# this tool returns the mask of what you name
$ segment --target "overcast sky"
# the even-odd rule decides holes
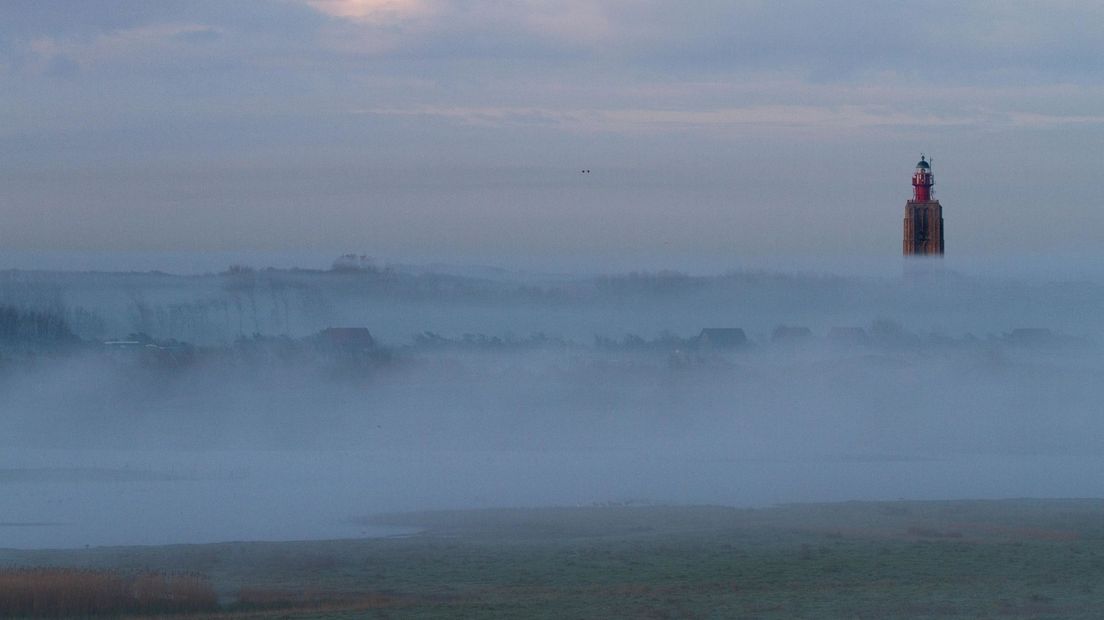
[[[910,175],[921,152],[931,154],[946,221],[947,252],[960,255],[1075,254],[1093,258],[1104,235],[1100,191],[1104,114],[1104,4],[1061,0],[948,2],[754,0],[165,0],[4,0],[0,12],[0,246],[5,252],[188,252],[363,253],[394,261],[488,262],[529,267],[584,264],[615,269],[694,265],[737,267],[756,258],[802,255],[821,259],[897,257]]]

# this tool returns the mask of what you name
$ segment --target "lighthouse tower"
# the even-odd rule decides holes
[[[943,218],[941,204],[933,196],[934,177],[931,170],[930,162],[922,155],[912,178],[913,198],[907,201],[905,208],[903,250],[904,256],[921,255],[944,255]]]

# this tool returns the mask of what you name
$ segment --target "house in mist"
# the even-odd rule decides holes
[[[694,345],[698,348],[705,349],[731,349],[744,347],[748,345],[748,340],[746,334],[742,328],[703,328],[694,341]]]
[[[321,330],[312,339],[317,349],[325,352],[349,354],[373,350],[376,346],[376,342],[372,336],[369,329],[361,327],[332,327]]]
[[[126,360],[135,359],[143,353],[145,348],[145,344],[135,339],[116,339],[102,342],[102,350],[105,356],[117,360]]]
[[[332,327],[324,329],[307,339],[307,341],[318,355],[342,366],[361,365],[386,359],[386,352],[375,340],[367,328],[359,327]]]
[[[101,352],[107,358],[115,361],[141,365],[152,368],[169,369],[176,368],[193,360],[194,350],[191,345],[173,339],[162,341],[154,339],[143,333],[129,335],[127,339],[117,339],[102,341],[101,346]]]
[[[812,339],[812,331],[807,327],[778,325],[772,332],[771,339],[772,343],[780,344],[799,343],[807,342]]]
[[[1053,348],[1071,345],[1076,342],[1075,338],[1058,334],[1048,328],[1032,327],[1028,328],[1014,328],[1011,332],[1004,334],[1001,339],[1005,344],[1017,347],[1032,348]]]

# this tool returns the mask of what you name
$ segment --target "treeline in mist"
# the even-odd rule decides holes
[[[714,276],[697,276],[668,272],[597,276],[527,275],[487,269],[454,273],[410,267],[377,266],[365,257],[343,257],[329,270],[231,268],[218,274],[183,276],[160,273],[0,272],[0,304],[24,312],[46,312],[63,319],[75,335],[87,340],[119,339],[132,333],[202,345],[224,345],[255,334],[301,338],[335,326],[367,327],[380,341],[399,346],[426,332],[459,339],[468,334],[520,339],[536,334],[572,342],[590,342],[597,336],[618,338],[631,333],[651,340],[667,332],[690,338],[706,327],[741,327],[751,340],[768,340],[778,325],[802,326],[822,335],[837,327],[864,326],[884,318],[920,333],[939,333],[956,338],[969,333],[982,338],[1022,328],[1047,328],[1074,336],[1104,336],[1090,309],[1104,303],[1104,285],[1092,281],[968,276],[947,270],[924,277],[875,278],[863,276],[738,272]]]

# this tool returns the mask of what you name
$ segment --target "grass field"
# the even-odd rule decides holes
[[[402,538],[276,543],[257,542],[159,547],[104,548],[67,551],[0,551],[0,566],[203,575],[217,591],[222,611],[175,616],[193,618],[443,618],[447,617],[632,618],[1104,618],[1104,500],[1011,500],[986,501],[802,504],[752,510],[705,506],[590,507],[414,513],[374,516],[371,523],[420,527],[422,533]]]

